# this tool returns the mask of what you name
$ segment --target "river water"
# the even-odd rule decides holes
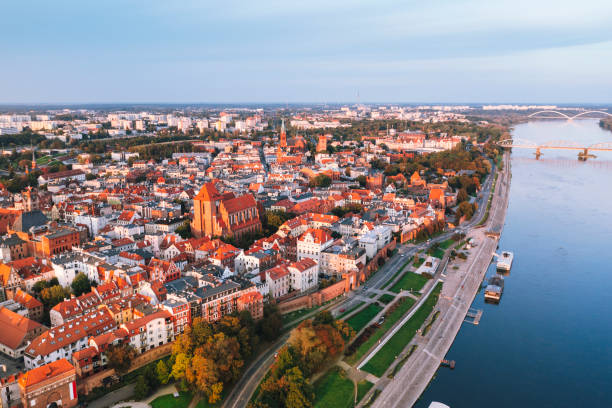
[[[484,304],[482,291],[477,294],[472,306],[484,311],[479,326],[464,323],[446,358],[457,361],[455,370],[440,369],[416,406],[427,407],[432,400],[445,403],[452,408],[495,407],[612,407],[612,153],[594,153],[598,157],[584,162],[577,161],[577,151],[547,150],[539,161],[534,160],[533,151],[516,149],[512,152],[512,179],[508,212],[498,251],[511,250],[515,255],[512,270],[506,278],[503,297],[498,305]],[[602,130],[594,120],[552,121],[530,122],[516,126],[512,136],[537,142],[556,140],[572,140],[588,145],[599,142],[612,142],[612,132]],[[495,264],[489,267],[487,277],[495,273]]]

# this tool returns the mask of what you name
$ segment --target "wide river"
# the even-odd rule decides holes
[[[440,368],[416,407],[427,407],[431,401],[440,401],[454,408],[499,407],[612,407],[612,153],[593,152],[598,157],[583,163],[577,160],[577,151],[545,150],[541,159],[536,161],[532,150],[515,149],[512,154],[512,178],[508,213],[498,249],[513,251],[515,255],[512,270],[506,278],[504,294],[499,305],[484,304],[482,291],[477,294],[472,306],[485,311],[478,326],[464,323],[446,358],[457,361],[455,370]],[[612,132],[601,130],[596,120],[552,121],[529,122],[515,127],[512,137],[539,142],[558,140],[571,140],[589,145],[600,142],[612,142]],[[495,274],[495,265],[491,264],[487,276]]]

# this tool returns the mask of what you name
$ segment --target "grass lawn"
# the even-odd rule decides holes
[[[366,326],[374,316],[380,312],[382,308],[376,304],[372,303],[355,315],[345,321],[357,332],[358,332]]]
[[[355,353],[347,357],[346,360],[349,364],[355,364],[390,328],[410,309],[415,302],[412,298],[404,297],[400,302],[397,308],[387,316],[383,324],[365,342],[358,347]]]
[[[388,303],[392,302],[395,298],[396,297],[389,294],[383,294],[378,300],[383,303],[386,304],[390,304]]]
[[[196,408],[215,408],[219,407],[223,404],[225,396],[225,389],[224,391],[221,400],[214,404],[210,404],[206,396],[203,396],[201,400],[196,404]]]
[[[324,408],[328,407],[341,408],[350,408],[354,406],[354,386],[352,380],[350,380],[342,369],[338,367],[334,367],[320,379],[316,381],[313,387],[315,395],[314,408]]]
[[[415,313],[362,368],[365,371],[369,372],[378,377],[382,376],[387,369],[415,335],[417,330],[421,327],[436,305],[443,283],[438,283],[427,299]]]
[[[440,248],[441,248],[445,250],[452,246],[456,241],[452,239],[454,238],[450,238],[440,243]]]
[[[357,384],[358,388],[357,397],[357,401],[360,402],[366,394],[372,387],[374,384],[366,380],[362,380]]]
[[[404,275],[397,283],[390,288],[390,291],[397,293],[401,292],[403,290],[408,290],[419,291],[424,286],[428,279],[425,277],[420,275],[413,272],[408,271]]]
[[[300,309],[283,315],[282,316],[283,325],[286,325],[315,310],[320,307],[318,305],[317,307],[311,308]]]
[[[382,288],[384,288],[388,286],[397,276],[401,274],[406,267],[410,264],[411,260],[408,260],[407,262],[403,264],[401,268],[385,283]]]
[[[442,259],[444,256],[444,250],[438,247],[438,248],[428,250],[427,253],[432,256],[437,258]]]
[[[362,306],[366,302],[359,302],[357,305],[345,311],[339,315],[336,319],[341,319],[345,316],[351,313]]]
[[[161,396],[153,400],[151,403],[152,408],[187,408],[193,397],[191,393],[185,392],[180,392],[179,397],[175,398],[173,394],[169,394]]]

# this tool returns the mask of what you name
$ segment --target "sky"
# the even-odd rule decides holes
[[[0,103],[209,103],[390,102],[423,103],[612,103],[612,0],[431,0],[427,1],[349,0],[261,0],[257,1],[175,0],[99,0],[95,1],[3,0],[0,4]]]

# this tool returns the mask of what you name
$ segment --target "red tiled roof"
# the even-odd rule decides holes
[[[74,367],[65,359],[61,359],[31,370],[30,370],[24,374],[19,378],[19,383],[23,389],[24,388],[34,385],[65,373],[68,373],[74,371]]]

